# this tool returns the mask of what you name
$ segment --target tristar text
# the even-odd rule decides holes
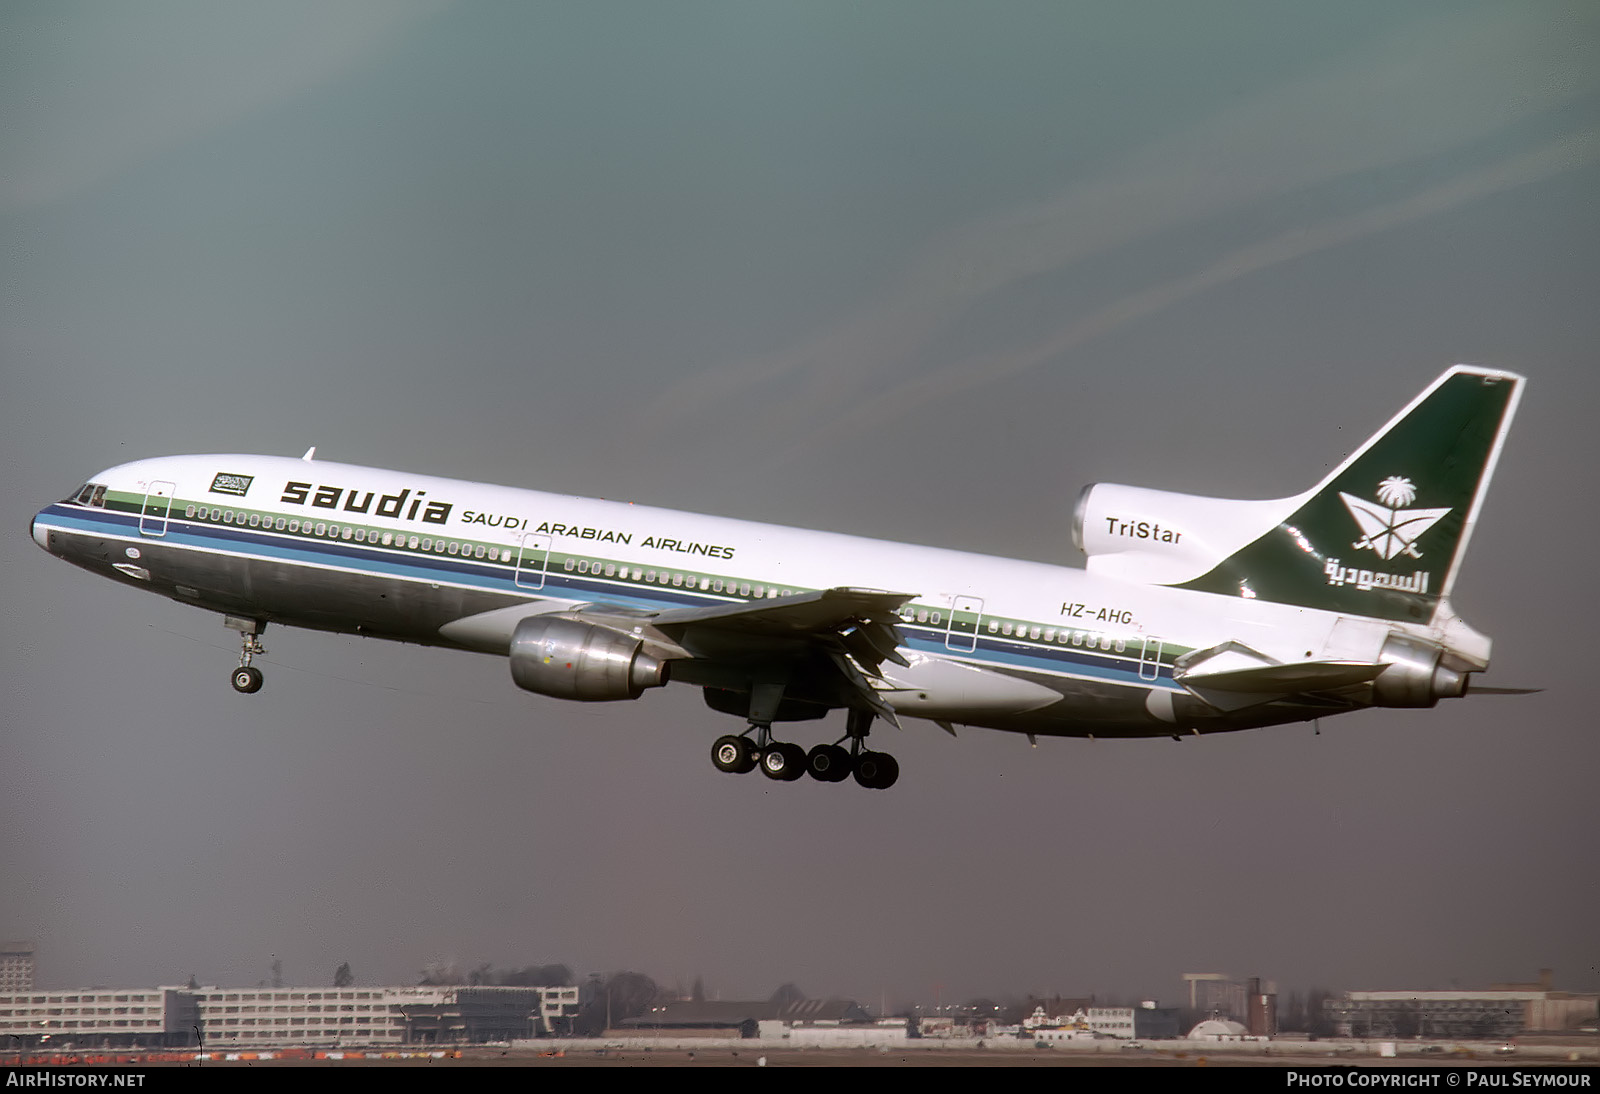
[[[1181,542],[1182,532],[1147,521],[1126,521],[1113,516],[1106,516],[1107,534],[1174,544]]]

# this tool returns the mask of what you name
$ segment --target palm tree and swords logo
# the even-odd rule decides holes
[[[1415,542],[1440,520],[1451,511],[1450,507],[1418,509],[1402,509],[1416,500],[1416,487],[1408,477],[1390,476],[1379,483],[1376,503],[1343,492],[1339,495],[1362,533],[1362,538],[1351,545],[1355,549],[1370,549],[1385,561],[1403,555],[1420,559],[1422,555]]]

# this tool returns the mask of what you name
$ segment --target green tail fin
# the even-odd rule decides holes
[[[1315,489],[1293,500],[1290,515],[1204,574],[1180,587],[1403,622],[1424,623],[1432,620],[1441,598],[1448,597],[1525,382],[1521,375],[1459,365],[1443,375]]]

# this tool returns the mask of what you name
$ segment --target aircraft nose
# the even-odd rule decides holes
[[[48,551],[50,547],[48,529],[41,525],[39,519],[40,514],[36,514],[31,523],[30,527],[32,538],[42,548]]]

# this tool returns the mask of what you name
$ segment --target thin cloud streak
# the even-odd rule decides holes
[[[1065,352],[1180,302],[1263,270],[1432,217],[1520,186],[1534,183],[1600,160],[1600,128],[1574,134],[1472,174],[1427,189],[1405,199],[1305,229],[1295,229],[1233,251],[1203,269],[1126,296],[1021,350],[976,361],[968,360],[916,378],[855,405],[848,413],[813,428],[808,445],[868,429],[881,429],[896,418],[916,413],[928,404],[1010,378],[1059,358]],[[792,451],[780,459],[795,458]]]
[[[854,402],[873,381],[917,362],[963,314],[1011,286],[1220,214],[1366,172],[1414,162],[1483,140],[1518,121],[1556,108],[1600,86],[1600,69],[1585,62],[1595,36],[1525,17],[1517,10],[1492,10],[1476,20],[1420,23],[1350,59],[1168,138],[1156,141],[1098,180],[1071,189],[1052,200],[982,218],[936,238],[911,262],[900,281],[854,319],[799,346],[762,357],[736,361],[688,376],[642,410],[636,426],[646,445],[706,426],[706,391],[717,392],[718,423],[726,422],[730,401],[742,394],[752,405],[738,416],[750,436],[769,444],[787,431],[804,435]],[[1105,324],[1122,308],[1133,308],[1120,322],[1156,310],[1154,300],[1200,291],[1184,279],[1141,292],[1073,327],[1086,330]]]
[[[0,176],[0,212],[13,212],[67,201],[110,177],[346,74],[388,48],[415,24],[445,8],[448,0],[399,0],[372,4],[279,3],[254,10],[206,3],[168,6],[164,14],[142,6],[92,5],[49,31],[14,27],[6,74],[0,77],[0,92],[8,100],[7,168]]]

